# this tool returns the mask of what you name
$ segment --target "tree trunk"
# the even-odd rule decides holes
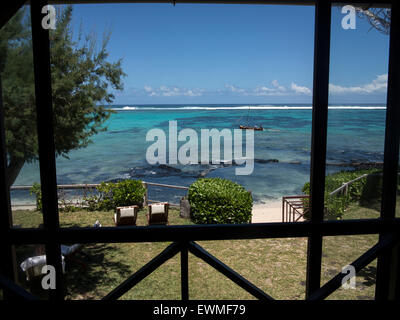
[[[20,172],[25,162],[25,160],[20,158],[11,158],[11,160],[7,167],[7,176],[6,174],[7,180],[7,186],[10,187],[12,186]]]

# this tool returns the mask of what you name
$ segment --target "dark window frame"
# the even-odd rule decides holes
[[[400,57],[400,4],[394,0],[387,1],[375,0],[374,4],[391,5],[392,15],[390,39],[383,176],[381,216],[377,219],[337,221],[323,221],[328,101],[329,66],[331,15],[331,4],[341,1],[251,1],[255,4],[278,4],[315,5],[314,63],[311,158],[310,180],[311,188],[311,221],[298,223],[268,223],[237,225],[177,226],[160,227],[156,226],[143,227],[103,228],[60,228],[59,224],[52,106],[49,37],[48,30],[41,28],[41,8],[47,4],[66,3],[62,1],[52,1],[36,0],[31,2],[32,33],[40,168],[44,229],[12,229],[10,195],[5,182],[6,157],[3,108],[0,89],[0,200],[0,256],[4,258],[0,267],[0,285],[5,291],[5,298],[30,297],[9,281],[14,277],[12,246],[16,244],[45,243],[48,264],[55,266],[57,272],[56,289],[50,291],[49,300],[64,300],[60,245],[64,242],[78,241],[82,243],[96,243],[173,241],[171,245],[108,295],[105,299],[114,299],[119,297],[160,265],[179,252],[181,253],[181,277],[182,299],[188,300],[188,269],[187,255],[188,251],[198,256],[255,296],[261,299],[271,298],[207,252],[193,241],[208,240],[308,237],[306,299],[323,299],[339,287],[343,275],[339,274],[321,288],[321,270],[322,240],[324,236],[367,234],[379,234],[379,242],[353,263],[358,271],[378,257],[378,263],[375,299],[400,299],[400,272],[398,267],[400,218],[395,218],[400,127],[400,64],[396,57]],[[19,0],[8,4],[0,3],[0,28],[27,1]],[[229,3],[229,1],[152,1],[162,3]],[[98,1],[68,1],[68,3],[97,3]],[[357,0],[351,3],[365,3]],[[123,1],[135,3],[143,1]]]

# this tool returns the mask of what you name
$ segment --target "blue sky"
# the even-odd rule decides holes
[[[314,6],[242,5],[180,4],[175,5],[168,4],[98,4],[94,5],[74,5],[73,28],[77,31],[82,22],[84,32],[95,32],[101,39],[104,29],[111,29],[112,33],[108,48],[111,61],[123,58],[122,66],[125,73],[123,92],[116,92],[115,104],[136,104],[239,103],[310,103],[312,98],[313,47],[314,37]],[[371,28],[364,19],[357,18],[355,30],[345,30],[340,26],[343,15],[339,8],[333,7],[332,14],[330,88],[330,103],[385,103],[388,55],[388,37]]]

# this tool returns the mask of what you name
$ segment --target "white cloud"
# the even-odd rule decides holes
[[[144,90],[148,96],[162,96],[166,97],[179,96],[188,96],[192,97],[197,96],[201,96],[205,90],[196,88],[194,89],[190,89],[182,88],[174,86],[168,86],[162,85],[158,88],[153,88],[149,86],[144,86]]]
[[[253,95],[258,96],[266,96],[277,95],[281,95],[281,92],[275,88],[270,88],[266,86],[257,86],[253,91]]]
[[[152,87],[150,86],[145,85],[144,88],[145,91],[147,92],[151,92],[152,91]]]
[[[272,88],[270,88],[266,86],[260,86],[256,87],[253,91],[254,95],[259,96],[277,96],[284,95],[284,92],[286,92],[286,88],[283,86],[281,86],[277,80],[272,80],[274,81],[271,81]]]
[[[280,91],[286,91],[286,88],[282,86],[281,86],[277,80],[273,80],[272,82],[271,80],[271,84]]]
[[[151,97],[175,97],[179,96],[196,97],[211,94],[211,95],[216,94],[222,95],[227,94],[232,94],[240,96],[284,96],[307,95],[311,95],[312,91],[311,89],[305,86],[299,85],[292,81],[290,86],[286,87],[282,85],[276,79],[271,81],[270,86],[262,84],[252,88],[244,88],[231,84],[225,84],[224,88],[220,88],[210,91],[200,88],[184,88],[176,86],[170,86],[162,85],[157,88],[147,85],[144,86],[144,90],[141,90],[141,93]],[[387,74],[382,74],[376,76],[371,82],[363,85],[347,87],[330,83],[329,88],[331,94],[371,94],[375,93],[386,92],[387,88]]]
[[[225,88],[232,92],[239,93],[246,95],[247,95],[247,91],[245,89],[236,87],[236,86],[229,84],[225,84]]]
[[[300,86],[293,82],[291,84],[291,90],[292,90],[297,94],[304,94],[309,95],[311,94],[311,90],[307,87],[303,86]]]
[[[364,85],[347,87],[337,85],[330,83],[329,88],[330,93],[339,94],[345,94],[349,93],[364,94],[378,93],[382,93],[386,92],[387,88],[387,84],[388,74],[383,74],[381,75],[377,75],[375,79],[370,83]]]

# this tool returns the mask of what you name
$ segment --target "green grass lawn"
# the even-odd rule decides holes
[[[266,239],[223,241],[199,241],[198,243],[216,257],[276,299],[305,299],[307,238],[290,238],[288,239]],[[84,251],[90,258],[82,257],[87,265],[86,269],[75,263],[68,263],[65,281],[67,290],[66,299],[100,299],[148,262],[171,243],[145,243],[89,244],[84,246]],[[254,299],[250,295],[203,261],[189,253],[189,299]],[[377,235],[364,235],[360,236],[324,237],[321,278],[321,285],[341,271],[344,266],[350,263],[377,242]],[[180,255],[178,254],[163,265],[123,296],[122,299],[180,299]],[[339,289],[328,298],[332,299],[374,299],[376,260],[356,276],[356,290]],[[103,226],[113,226],[113,212],[96,212],[78,211],[78,212],[60,212],[60,223],[62,227],[91,226],[98,219]],[[35,211],[15,211],[13,214],[14,224],[23,227],[36,227],[43,222],[41,214]],[[363,208],[354,204],[345,212],[344,219],[365,218],[376,218],[379,214],[377,207]],[[171,208],[169,216],[170,225],[192,224],[189,220],[180,218],[177,210]],[[17,246],[18,264],[31,254],[34,248],[27,246]],[[137,225],[146,226],[145,210],[141,210],[138,215]],[[23,283],[23,273],[20,277]]]

